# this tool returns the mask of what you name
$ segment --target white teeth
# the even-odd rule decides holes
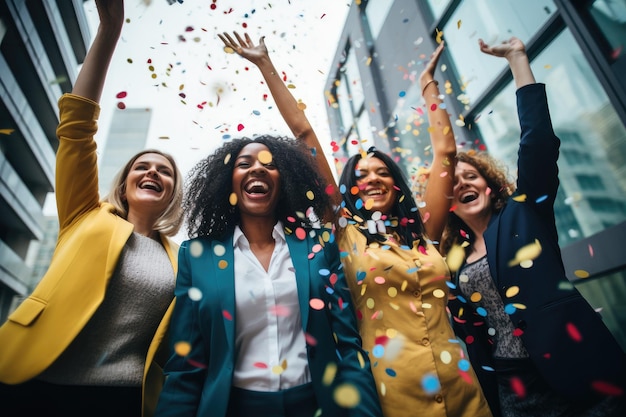
[[[366,193],[368,196],[381,195],[385,193],[385,190],[379,189],[370,189],[372,190],[368,190]]]
[[[259,181],[253,181],[249,183],[248,183],[245,189],[247,191],[245,192],[254,193],[264,193],[268,192],[269,188],[269,187],[265,182]]]
[[[158,183],[151,181],[146,181],[140,184],[140,188],[145,189],[151,189],[159,192],[162,190],[160,185]]]

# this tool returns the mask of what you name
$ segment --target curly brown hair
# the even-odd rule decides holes
[[[509,180],[506,169],[503,163],[485,152],[478,152],[471,150],[466,152],[458,152],[456,156],[456,162],[463,162],[473,166],[485,180],[491,189],[492,203],[493,201],[492,209],[495,213],[499,212],[506,204],[509,198],[514,192],[516,187],[514,181]],[[474,237],[470,232],[469,227],[452,211],[448,218],[447,224],[443,234],[440,247],[441,253],[446,254],[452,246],[459,245],[466,241],[470,244],[465,246],[466,253],[474,242]]]

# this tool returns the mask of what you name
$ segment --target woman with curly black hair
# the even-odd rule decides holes
[[[176,302],[171,325],[173,353],[164,370],[167,377],[157,408],[157,416],[213,416],[220,417],[269,416],[310,417],[314,415],[375,417],[382,415],[367,354],[362,349],[354,312],[332,230],[321,227],[321,218],[334,210],[311,152],[302,142],[284,137],[263,135],[252,138],[239,138],[226,143],[191,169],[184,203],[190,240],[181,244],[176,290]]]

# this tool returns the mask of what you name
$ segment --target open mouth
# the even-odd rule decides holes
[[[269,187],[267,183],[260,181],[253,181],[249,183],[245,186],[245,191],[250,194],[265,194],[269,192]]]
[[[157,192],[161,192],[162,191],[162,187],[157,183],[153,181],[146,181],[140,184],[140,186],[141,189],[147,189],[152,190]]]
[[[385,189],[378,188],[374,189],[370,189],[365,191],[365,195],[368,196],[377,196],[382,195],[387,193],[387,190]]]
[[[478,198],[478,194],[473,192],[468,192],[470,193],[463,194],[459,200],[462,203],[468,203],[477,199]]]

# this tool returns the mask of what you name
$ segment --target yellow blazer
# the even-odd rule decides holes
[[[7,384],[18,384],[32,379],[49,367],[70,344],[90,319],[105,297],[108,282],[114,272],[123,247],[133,231],[133,225],[115,214],[113,205],[99,202],[96,151],[96,144],[93,138],[97,128],[96,121],[99,114],[98,103],[66,93],[59,101],[61,120],[57,133],[60,142],[57,154],[56,192],[60,229],[57,245],[48,270],[31,295],[14,311],[0,328],[0,382]],[[162,369],[154,360],[165,336],[174,301],[172,293],[172,302],[159,325],[146,355],[143,383],[143,415],[151,415],[155,407],[163,380]],[[161,234],[161,239],[176,274],[178,246]]]

